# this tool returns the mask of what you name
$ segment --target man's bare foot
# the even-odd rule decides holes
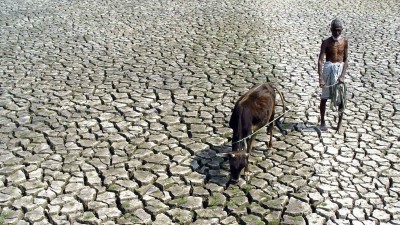
[[[328,130],[325,123],[321,123],[320,128],[321,131],[327,131]]]
[[[336,129],[336,133],[339,133],[342,128],[342,125],[340,124],[338,124]]]
[[[340,113],[339,116],[339,118],[336,131],[339,132],[342,127],[343,113]]]

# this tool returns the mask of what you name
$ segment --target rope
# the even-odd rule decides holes
[[[343,83],[337,83],[333,89],[330,106],[330,109],[334,111],[339,111],[337,112],[342,113],[344,112],[347,100],[347,88],[345,84]],[[341,109],[337,107],[340,105],[342,105]]]
[[[290,110],[289,108],[286,112],[281,114],[276,118],[265,125],[261,127],[254,132],[253,132],[249,135],[237,141],[232,143],[233,144],[235,144],[243,141],[251,137],[257,133],[263,128],[269,125],[273,122],[279,119],[285,115],[286,113],[290,111]]]

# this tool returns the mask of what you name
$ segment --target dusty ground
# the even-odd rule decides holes
[[[106,1],[4,0],[0,5],[0,223],[9,224],[235,224],[400,224],[400,143],[400,83],[399,4],[397,0],[303,1],[284,0],[260,1],[213,0],[209,1]],[[316,66],[321,40],[329,36],[329,22],[338,16],[345,21],[345,34],[349,39],[348,101],[342,133],[336,135],[332,128],[336,114],[331,111],[328,116],[329,130],[320,137],[314,130],[292,131],[285,137],[275,131],[273,151],[266,151],[266,133],[258,135],[256,148],[250,157],[253,174],[248,182],[241,180],[238,185],[227,186],[228,178],[227,161],[215,154],[229,151],[230,130],[227,125],[235,100],[254,84],[269,80],[285,93],[290,110],[285,121],[286,128],[301,123],[308,127],[318,124],[318,94]]]

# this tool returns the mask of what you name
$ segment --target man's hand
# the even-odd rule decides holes
[[[319,79],[319,84],[321,88],[325,86],[325,81],[323,79]]]
[[[340,76],[337,81],[339,83],[344,83],[344,76]]]

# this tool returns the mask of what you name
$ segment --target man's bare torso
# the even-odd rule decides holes
[[[332,37],[331,37],[324,40],[322,45],[325,51],[326,61],[329,61],[333,63],[339,62],[343,62],[344,60],[345,48],[347,44],[347,39],[345,38],[341,38],[340,40],[336,41],[333,40]]]

